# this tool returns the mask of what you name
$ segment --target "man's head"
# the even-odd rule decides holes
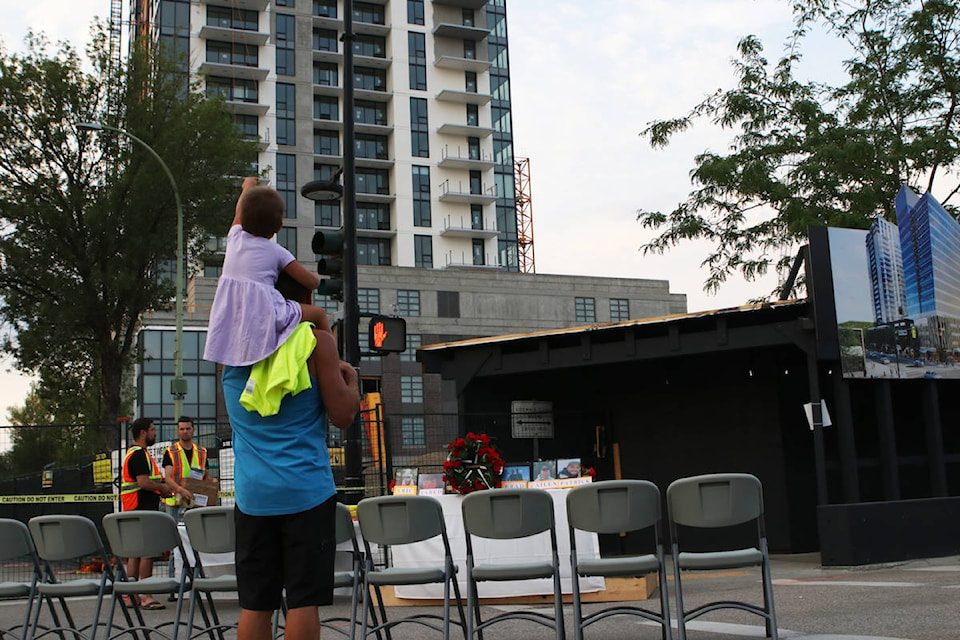
[[[246,189],[241,195],[239,201],[241,226],[244,230],[253,235],[266,238],[270,238],[278,232],[282,227],[285,204],[282,196],[274,189],[264,186],[257,186]]]
[[[137,418],[131,425],[130,429],[133,440],[137,445],[146,447],[151,446],[156,443],[156,432],[154,424],[152,420],[147,418]]]
[[[179,440],[183,444],[190,445],[195,432],[193,423],[193,419],[187,416],[179,416],[177,427]]]
[[[570,460],[566,465],[566,472],[570,475],[574,477],[579,477],[581,470],[581,463],[576,460]]]

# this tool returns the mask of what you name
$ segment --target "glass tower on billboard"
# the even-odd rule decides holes
[[[897,226],[881,217],[874,220],[866,237],[867,262],[872,292],[874,323],[879,324],[890,323],[902,318],[907,312],[907,306],[900,243],[900,237]]]

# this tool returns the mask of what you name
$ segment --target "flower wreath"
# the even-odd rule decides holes
[[[504,463],[500,454],[490,443],[490,438],[485,434],[475,434],[471,432],[464,437],[458,438],[447,446],[449,453],[444,464],[444,481],[461,495],[484,489],[489,489],[500,486]]]

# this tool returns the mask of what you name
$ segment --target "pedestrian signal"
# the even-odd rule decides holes
[[[406,350],[406,320],[400,317],[377,315],[371,318],[368,331],[368,345],[370,350],[374,352],[402,352]]]

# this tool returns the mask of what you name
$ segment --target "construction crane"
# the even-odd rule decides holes
[[[536,273],[535,266],[533,221],[530,173],[530,159],[516,157],[515,162],[515,193],[518,233],[518,254],[519,270],[524,273]]]

